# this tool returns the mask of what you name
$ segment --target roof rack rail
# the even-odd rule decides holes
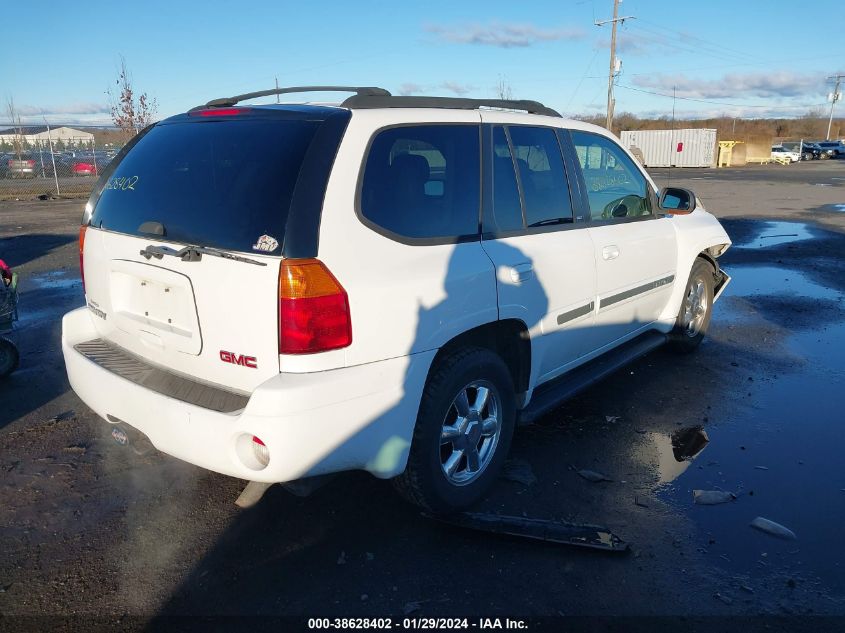
[[[292,93],[317,92],[351,92],[356,94],[345,99],[339,106],[352,109],[397,108],[433,108],[474,110],[481,108],[492,108],[524,111],[528,113],[557,117],[561,117],[560,113],[536,101],[526,100],[486,99],[451,97],[413,96],[395,96],[385,89],[376,87],[326,86],[297,86],[264,90],[211,100],[204,105],[191,108],[195,110],[209,108],[234,106],[242,101],[260,97]]]
[[[359,94],[346,99],[339,105],[352,109],[391,108],[427,108],[478,109],[483,107],[524,111],[528,113],[557,117],[561,117],[560,113],[536,101],[526,100],[484,99],[452,97],[406,96],[397,96],[377,94]]]
[[[292,93],[315,92],[354,92],[357,96],[368,97],[376,96],[383,97],[390,97],[391,93],[384,89],[376,87],[327,86],[296,86],[258,91],[234,96],[215,99],[208,102],[203,106],[199,106],[193,109],[234,106],[242,101],[260,97]]]

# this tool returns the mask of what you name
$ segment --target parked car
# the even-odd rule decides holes
[[[99,175],[111,160],[101,155],[92,156],[79,155],[71,160],[71,173],[75,176],[92,176]]]
[[[6,178],[33,178],[38,175],[38,171],[36,167],[38,158],[26,152],[21,154],[13,154],[6,161]]]
[[[516,426],[536,419],[585,386],[665,342],[682,353],[694,350],[706,335],[714,304],[730,279],[716,260],[732,244],[728,235],[691,191],[675,187],[660,189],[613,134],[597,126],[565,118],[536,102],[392,96],[379,88],[351,88],[356,94],[337,106],[297,105],[238,106],[253,94],[219,100],[160,122],[134,137],[127,152],[109,166],[87,204],[78,237],[86,306],[63,316],[62,347],[70,383],[80,398],[108,423],[117,442],[151,446],[194,465],[250,481],[239,501],[251,505],[269,484],[357,469],[394,480],[399,493],[432,512],[450,512],[471,506],[497,480]],[[639,378],[639,389],[660,388],[646,375]]]
[[[802,143],[800,148],[802,160],[818,160],[822,158],[823,150],[817,145],[813,143]]]
[[[797,162],[801,160],[801,156],[798,152],[789,150],[781,146],[773,146],[771,150],[771,154],[772,158],[783,158],[787,159],[792,163]]]
[[[845,157],[845,144],[839,141],[821,141],[816,144],[832,158],[841,158]]]
[[[780,145],[790,151],[796,152],[800,154],[800,160],[805,161],[817,159],[821,157],[821,149],[809,142],[796,142],[786,141]]]

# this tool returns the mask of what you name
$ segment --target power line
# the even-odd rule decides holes
[[[565,107],[564,110],[568,110],[568,109],[575,97],[580,88],[587,76],[599,52],[599,48],[596,48],[595,52],[583,74],[573,92],[571,93],[570,98]]]
[[[722,43],[711,41],[696,35],[675,33],[674,30],[656,23],[644,19],[640,19],[635,27],[655,34],[668,40],[667,33],[674,33],[672,40],[682,42],[687,50],[698,53],[705,52],[715,56],[730,57],[738,59],[749,59],[764,60],[760,56],[737,50],[726,46]],[[641,24],[650,25],[657,28],[650,28]]]
[[[688,97],[675,96],[668,94],[651,91],[621,84],[617,84],[618,87],[625,89],[661,97],[701,103],[746,108],[754,108],[774,110],[784,109],[783,110],[820,107],[827,104],[813,104],[805,105],[783,106],[750,105],[700,99]]]
[[[771,66],[775,64],[800,62],[805,61],[813,61],[823,59],[830,59],[834,58],[838,59],[842,56],[832,55],[823,55],[821,56],[816,56],[793,58],[782,60],[772,60],[760,62],[751,62],[713,66],[705,66],[677,69],[666,69],[663,73],[676,73],[697,71],[716,70],[749,66]],[[633,73],[627,74],[632,77],[639,76],[654,76],[655,72],[651,72]],[[588,77],[591,78],[604,78],[602,77]]]

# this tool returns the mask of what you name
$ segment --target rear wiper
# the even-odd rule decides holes
[[[544,226],[560,224],[571,223],[573,219],[569,218],[554,218],[550,219],[542,220],[531,224],[526,228],[530,228]]]
[[[140,251],[140,255],[144,256],[148,260],[153,257],[158,259],[162,259],[164,255],[177,257],[186,262],[200,261],[203,254],[260,266],[266,266],[266,263],[229,253],[225,251],[205,246],[186,246],[178,250],[165,246],[149,245]]]

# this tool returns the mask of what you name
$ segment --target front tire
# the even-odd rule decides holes
[[[513,385],[509,371],[500,357],[487,349],[469,348],[455,353],[438,362],[428,379],[423,393],[406,469],[393,481],[398,492],[410,502],[434,513],[447,514],[465,509],[480,499],[496,480],[509,450],[514,428],[516,411]]]
[[[670,344],[677,351],[684,353],[692,352],[699,346],[705,335],[711,321],[714,290],[714,271],[711,264],[699,258],[694,263],[685,289],[683,298],[675,326],[670,336]]]

